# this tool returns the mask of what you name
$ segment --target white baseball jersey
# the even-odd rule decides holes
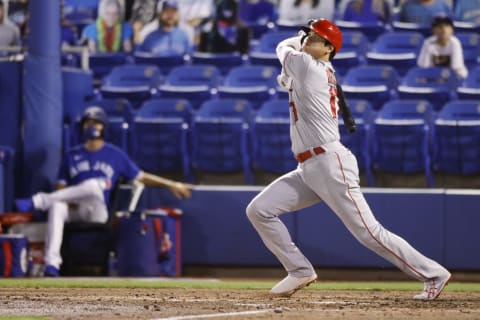
[[[296,50],[291,47],[291,40],[295,41],[299,38],[293,38],[280,43],[277,49],[277,54],[283,66],[283,80],[290,94],[290,105],[291,123],[290,132],[292,144],[292,151],[296,154],[340,139],[338,127],[338,104],[336,84],[333,67],[330,62],[316,60],[308,54]]]
[[[462,47],[460,40],[456,37],[452,36],[449,41],[444,47],[440,47],[437,43],[437,36],[432,36],[424,40],[417,62],[418,66],[423,67],[443,66],[452,68],[460,77],[464,78],[468,76],[468,71],[465,65]]]

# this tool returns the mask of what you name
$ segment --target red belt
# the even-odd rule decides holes
[[[310,158],[315,155],[318,155],[325,152],[325,150],[321,147],[317,147],[313,148],[313,153],[309,150],[299,153],[295,156],[296,160],[300,163],[301,163],[309,159]]]

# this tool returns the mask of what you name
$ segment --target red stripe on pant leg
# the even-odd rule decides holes
[[[344,182],[347,187],[347,192],[357,211],[357,214],[360,216],[362,223],[369,234],[380,246],[390,253],[404,264],[414,272],[425,279],[429,278],[425,276],[400,257],[395,253],[384,245],[380,240],[376,238],[368,227],[356,202],[350,192],[350,189],[345,176],[342,163],[339,154],[335,152],[336,155],[339,163],[340,169],[341,170]]]

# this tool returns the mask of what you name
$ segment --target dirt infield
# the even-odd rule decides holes
[[[121,289],[77,288],[73,289],[57,288],[28,288],[22,289],[0,288],[0,320],[4,316],[45,316],[51,319],[199,319],[207,318],[220,319],[375,319],[403,319],[442,320],[480,319],[480,292],[467,294],[458,292],[444,292],[438,300],[431,302],[418,302],[410,299],[415,292],[405,291],[353,291],[303,290],[298,292],[291,298],[273,298],[268,295],[266,290],[172,289]]]

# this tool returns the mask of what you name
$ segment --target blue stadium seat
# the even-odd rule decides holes
[[[360,99],[367,100],[371,103],[373,108],[376,110],[380,109],[384,103],[394,98],[396,94],[395,90],[399,81],[399,77],[396,71],[393,67],[387,65],[377,66],[364,65],[351,68],[343,78],[342,83],[342,87],[347,98],[352,99]]]
[[[412,31],[410,32],[391,32],[380,35],[376,41],[372,45],[370,51],[366,53],[367,62],[370,64],[379,64],[390,65],[396,69],[400,76],[403,76],[412,67],[416,66],[417,56],[422,46],[424,37],[421,33]]]
[[[100,89],[101,94],[103,98],[125,98],[129,100],[136,109],[145,101],[157,92],[159,86],[163,80],[163,76],[160,71],[159,68],[153,65],[138,65],[131,64],[114,67],[112,70],[103,80]]]
[[[429,123],[432,118],[433,108],[431,104],[425,100],[394,100],[386,103],[379,112],[374,121],[373,132],[373,159],[374,169],[378,171],[390,173],[401,174],[424,173],[427,185],[431,187],[434,185],[434,181],[431,170],[431,165],[429,139],[430,135],[429,130]]]
[[[0,146],[0,213],[10,212],[13,210],[14,190],[14,151],[12,148],[5,146]]]
[[[213,65],[217,67],[223,75],[227,74],[232,68],[245,64],[241,54],[237,52],[231,53],[214,53],[198,52],[194,52],[191,56],[191,60],[194,65]]]
[[[242,66],[234,68],[226,75],[218,89],[219,97],[225,98],[246,99],[251,102],[253,109],[258,109],[263,102],[271,98],[275,91],[277,84],[276,78],[280,71],[279,69],[270,66],[250,65],[248,66]]]
[[[438,114],[434,124],[433,154],[434,170],[437,172],[460,175],[480,174],[480,100],[459,100],[446,103]]]
[[[249,184],[253,183],[253,176],[250,166],[250,156],[248,148],[248,127],[251,111],[251,106],[249,102],[245,100],[235,99],[212,99],[203,103],[193,119],[192,126],[192,163],[195,170],[212,173],[226,173],[243,172],[245,178],[245,182]]]
[[[343,39],[343,43],[340,52],[336,54],[332,62],[334,66],[337,73],[341,75],[345,75],[348,70],[353,67],[359,65],[364,64],[366,52],[368,51],[369,45],[369,40],[362,32],[358,31],[346,31],[342,33]]]
[[[238,7],[238,18],[242,23],[250,28],[253,39],[258,39],[266,32],[270,29],[276,20],[276,5],[272,1],[266,0],[258,0],[254,1],[248,0],[240,0]]]
[[[189,100],[192,105],[192,108],[197,109],[206,100],[212,98],[213,94],[213,90],[217,88],[220,82],[221,76],[220,71],[213,65],[184,65],[172,69],[165,79],[164,83],[159,88],[159,93],[161,97],[168,98],[183,98]]]
[[[462,45],[464,60],[466,67],[469,69],[477,66],[479,61],[478,59],[480,56],[480,38],[479,34],[474,32],[470,32],[466,33],[467,32],[460,33],[458,32],[455,34],[460,41]]]
[[[431,102],[435,110],[439,110],[445,102],[455,98],[456,94],[455,92],[458,85],[458,79],[454,72],[450,68],[436,67],[424,68],[418,67],[410,68],[398,88],[398,94],[400,99],[425,99]]]
[[[454,23],[455,33],[471,32],[476,33],[480,33],[480,25],[474,24],[476,23],[462,21],[454,20],[453,23]]]
[[[294,169],[298,164],[291,150],[290,129],[290,111],[288,99],[274,99],[268,101],[263,104],[256,114],[252,123],[252,160],[253,168],[257,170],[281,174],[285,173]]]
[[[431,29],[430,25],[424,25],[416,23],[406,22],[397,21],[393,21],[392,24],[393,31],[398,32],[419,32],[425,37],[431,36]]]
[[[263,34],[259,40],[257,45],[250,51],[249,57],[252,64],[259,65],[267,65],[274,66],[280,68],[281,65],[276,54],[276,48],[279,42],[288,38],[296,35],[297,34],[290,31],[284,31],[284,32],[272,30]]]
[[[189,147],[188,149],[187,137],[192,108],[190,104],[187,100],[181,99],[160,99],[152,99],[144,102],[136,114],[132,128],[132,143],[133,157],[140,168],[146,171],[155,173],[178,172],[182,172],[186,181],[192,181],[190,166]]]
[[[171,56],[164,56],[153,53],[136,51],[134,54],[134,60],[135,64],[144,65],[154,65],[158,67],[163,74],[168,74],[172,68],[183,65],[185,63],[185,59],[183,55]]]
[[[461,85],[457,89],[457,93],[458,99],[480,99],[480,65],[473,69],[469,70],[469,73],[466,79],[462,81]]]
[[[93,99],[94,95],[94,82],[93,75],[91,71],[79,69],[80,68],[63,67],[62,70],[63,98],[63,110],[64,122],[68,124],[72,124],[76,116],[82,113],[84,109],[84,105],[86,101]]]
[[[117,53],[101,53],[91,54],[89,57],[89,69],[92,70],[95,80],[100,80],[109,73],[111,72],[114,67],[126,64],[127,62],[127,55],[121,51]]]
[[[349,99],[347,102],[355,119],[356,127],[356,131],[353,133],[348,133],[341,116],[338,117],[339,123],[339,129],[341,137],[341,142],[356,156],[358,165],[360,171],[365,173],[367,180],[367,185],[372,186],[376,184],[372,170],[371,155],[371,138],[370,129],[375,114],[371,105],[368,101],[357,99]]]
[[[376,22],[359,22],[340,20],[336,20],[335,22],[342,32],[351,31],[358,31],[362,33],[367,37],[370,42],[374,42],[378,36],[386,32],[386,25],[380,21]]]

